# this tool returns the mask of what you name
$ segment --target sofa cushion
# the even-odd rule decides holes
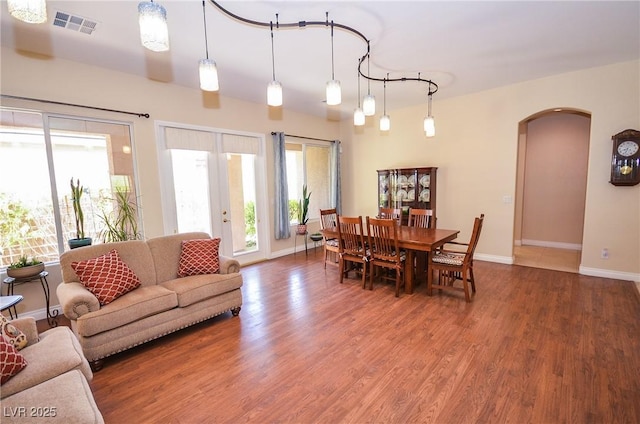
[[[178,277],[183,277],[204,274],[213,274],[219,272],[219,253],[220,237],[213,239],[198,239],[182,241],[180,263],[179,261]]]
[[[169,280],[160,285],[178,294],[177,295],[178,306],[185,307],[209,298],[240,288],[242,285],[242,276],[238,273],[230,274],[209,274],[197,275]]]
[[[0,321],[1,329],[0,333],[4,336],[7,341],[12,344],[15,349],[19,350],[23,348],[27,345],[27,336],[21,331],[12,324],[7,319],[4,315],[0,315]]]
[[[176,307],[178,304],[176,293],[164,287],[155,285],[156,286],[143,286],[116,299],[112,302],[100,308],[100,310],[88,313],[78,318],[76,330],[80,335],[87,337],[122,326],[141,319]]]
[[[20,351],[29,364],[21,372],[2,386],[1,397],[3,398],[41,383],[71,370],[76,369],[80,370],[88,380],[92,379],[93,375],[75,334],[66,325],[50,329],[40,334],[40,341],[29,345]]]
[[[25,368],[27,364],[27,362],[23,355],[14,347],[12,343],[7,340],[4,336],[0,335],[0,357],[1,371],[0,384],[4,384],[6,382]]]
[[[78,276],[82,284],[97,297],[101,305],[105,305],[124,294],[140,286],[140,280],[136,275],[120,257],[116,249],[112,249],[109,253],[98,257],[78,262],[73,262],[71,265]]]
[[[2,403],[4,412],[2,419],[2,424],[36,422],[49,423],[82,424],[90,423],[95,424],[104,423],[104,420],[96,404],[89,386],[83,374],[77,370],[72,370],[52,379],[3,399]]]

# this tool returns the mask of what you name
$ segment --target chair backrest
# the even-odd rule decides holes
[[[408,221],[408,226],[418,227],[425,228],[435,228],[435,217],[433,217],[433,210],[429,209],[420,209],[410,208],[409,212]]]
[[[474,221],[474,225],[470,241],[467,249],[466,258],[472,259],[476,247],[479,240],[484,218],[484,214],[481,214],[480,217],[476,217]]]
[[[340,240],[340,253],[349,254],[359,256],[363,255],[365,250],[362,216],[354,217],[347,217],[337,215],[337,227]]]
[[[396,219],[373,218],[367,217],[367,228],[370,252],[373,260],[381,260],[391,262],[400,262],[400,252],[398,240],[398,223]]]
[[[335,229],[337,226],[337,212],[335,208],[331,209],[320,209],[321,225],[321,229]]]
[[[384,219],[393,219],[397,220],[400,225],[402,213],[401,209],[397,208],[380,208],[379,214],[379,218]]]

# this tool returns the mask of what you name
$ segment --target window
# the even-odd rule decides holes
[[[117,192],[126,193],[129,199],[136,199],[130,128],[129,124],[48,115],[34,112],[1,108],[0,113],[0,157],[4,158],[0,171],[0,246],[1,252],[0,267],[6,267],[23,255],[47,262],[57,261],[61,252],[67,250],[67,240],[76,237],[75,219],[71,199],[70,179],[79,180],[84,189],[81,202],[85,218],[84,228],[87,237],[91,237],[95,243],[101,241],[107,221],[117,207]]]
[[[287,170],[290,223],[297,224],[298,203],[302,196],[302,192],[304,184],[311,193],[309,205],[309,219],[319,219],[320,209],[331,208],[331,143],[295,143],[287,141],[285,145]]]

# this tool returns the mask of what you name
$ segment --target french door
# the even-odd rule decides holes
[[[196,231],[203,231],[221,239],[220,253],[236,259],[243,264],[265,259],[268,251],[266,222],[266,173],[263,136],[196,127],[179,127],[174,124],[159,123],[158,134],[163,189],[163,208],[166,234]]]

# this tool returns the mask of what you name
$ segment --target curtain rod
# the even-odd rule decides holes
[[[284,133],[284,135],[288,137],[292,137],[304,139],[320,141],[331,142],[336,142],[336,140],[332,140],[317,138],[302,136],[295,135],[291,134]],[[275,135],[277,133],[275,132],[271,132],[271,135]]]
[[[0,96],[8,98],[22,100],[33,101],[52,104],[77,107],[90,109],[117,113],[133,115],[140,117],[148,118],[151,116],[147,113],[138,113],[112,109],[89,106],[55,101],[40,99],[25,97],[2,94]]]

